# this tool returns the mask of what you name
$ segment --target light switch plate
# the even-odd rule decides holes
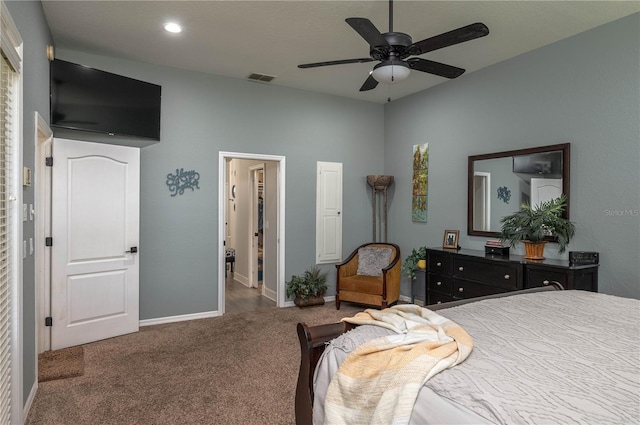
[[[31,186],[32,177],[32,173],[30,168],[26,167],[23,167],[23,186]]]

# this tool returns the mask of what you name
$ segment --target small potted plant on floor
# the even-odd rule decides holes
[[[415,272],[416,268],[422,269],[426,269],[426,247],[422,246],[417,249],[414,248],[409,256],[407,256],[402,265],[401,269],[407,276],[411,280],[416,280],[416,274]]]
[[[294,302],[298,307],[302,307],[314,305],[324,305],[324,295],[327,290],[327,272],[323,272],[319,267],[315,265],[306,269],[302,276],[293,275],[291,279],[287,284],[286,291],[288,297],[295,296]]]
[[[545,258],[543,254],[545,245],[549,236],[558,243],[560,253],[565,251],[570,239],[575,233],[575,225],[561,215],[566,207],[566,197],[563,193],[560,197],[533,206],[523,203],[520,210],[501,219],[500,241],[508,242],[510,246],[515,246],[522,241],[525,246],[525,259],[541,260]]]

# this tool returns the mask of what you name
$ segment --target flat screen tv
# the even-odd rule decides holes
[[[51,62],[50,77],[51,112],[51,124],[53,128],[60,128],[68,130],[76,130],[118,136],[160,140],[161,86],[57,59]]]

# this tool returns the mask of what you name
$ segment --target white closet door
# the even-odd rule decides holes
[[[342,163],[317,162],[317,200],[316,233],[316,263],[331,263],[341,261],[342,255]]]

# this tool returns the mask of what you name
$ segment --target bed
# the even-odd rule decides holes
[[[582,291],[561,290],[556,285],[437,305],[427,307],[463,327],[473,337],[474,349],[465,361],[432,377],[420,389],[409,420],[409,424],[570,424],[621,424],[640,423],[640,300]],[[301,359],[295,403],[296,421],[299,425],[324,422],[323,411],[324,399],[329,383],[344,359],[359,344],[392,333],[387,329],[369,325],[357,326],[342,322],[310,327],[303,323],[298,324],[298,334],[301,347]]]

